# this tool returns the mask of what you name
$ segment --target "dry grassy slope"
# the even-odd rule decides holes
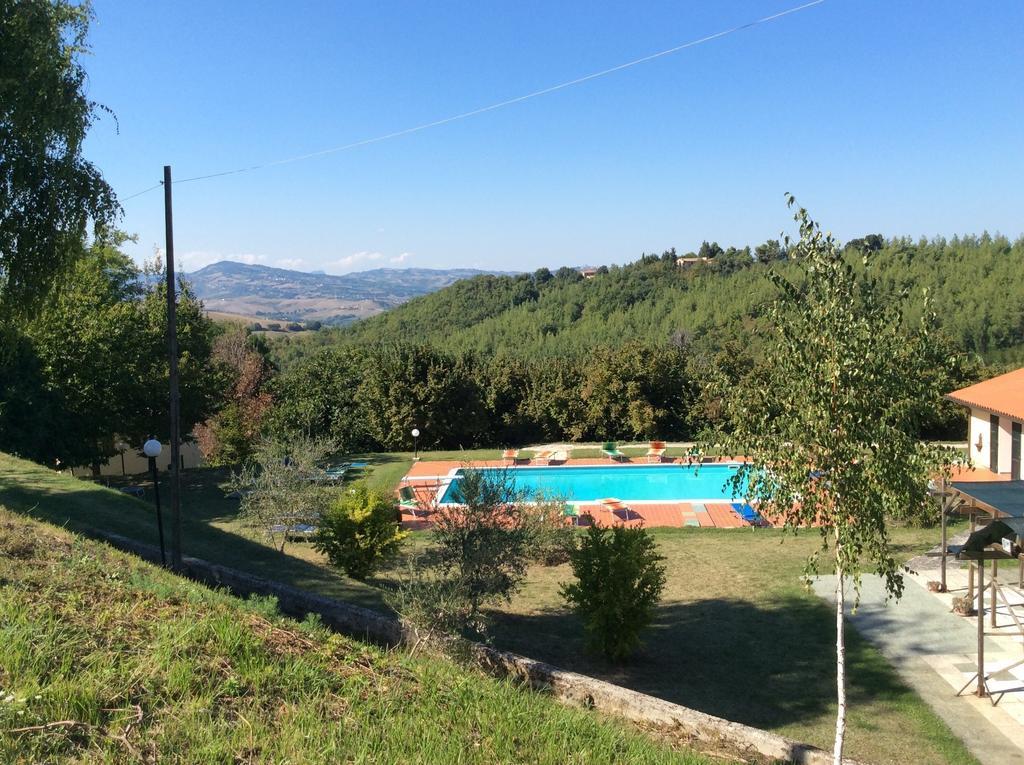
[[[382,312],[411,298],[441,289],[459,280],[486,273],[475,269],[378,269],[341,275],[302,272],[265,266],[222,261],[185,276],[209,310],[243,316],[282,320],[318,320],[328,323],[345,323]]]
[[[328,298],[301,298],[281,300],[250,295],[238,298],[204,299],[204,304],[208,311],[245,317],[251,322],[286,321],[292,320],[340,323],[368,317],[382,312],[393,306],[373,301],[347,301]]]

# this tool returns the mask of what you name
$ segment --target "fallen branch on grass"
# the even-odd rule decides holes
[[[21,733],[41,731],[59,727],[91,727],[90,724],[74,720],[63,720],[46,723],[39,725],[23,727],[9,730],[8,733]]]

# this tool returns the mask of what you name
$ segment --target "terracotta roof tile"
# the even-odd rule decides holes
[[[1015,419],[1024,421],[1024,368],[1016,370],[947,394],[946,398],[958,403]]]

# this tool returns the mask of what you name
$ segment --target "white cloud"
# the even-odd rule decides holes
[[[390,258],[389,259],[389,263],[394,264],[401,264],[405,262],[412,257],[413,257],[413,253],[409,252],[403,252],[398,255]]]
[[[296,270],[305,265],[306,261],[302,258],[283,258],[275,260],[274,265],[280,268]]]
[[[354,270],[354,267],[360,264],[367,264],[378,261],[384,257],[383,253],[375,251],[360,251],[339,259],[334,265],[343,272]]]

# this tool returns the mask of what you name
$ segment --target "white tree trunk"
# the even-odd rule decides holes
[[[834,765],[841,765],[843,757],[843,752],[846,724],[846,695],[844,617],[844,575],[841,568],[837,572],[836,599],[836,628],[837,632],[836,643],[837,673],[837,713],[833,759]]]

